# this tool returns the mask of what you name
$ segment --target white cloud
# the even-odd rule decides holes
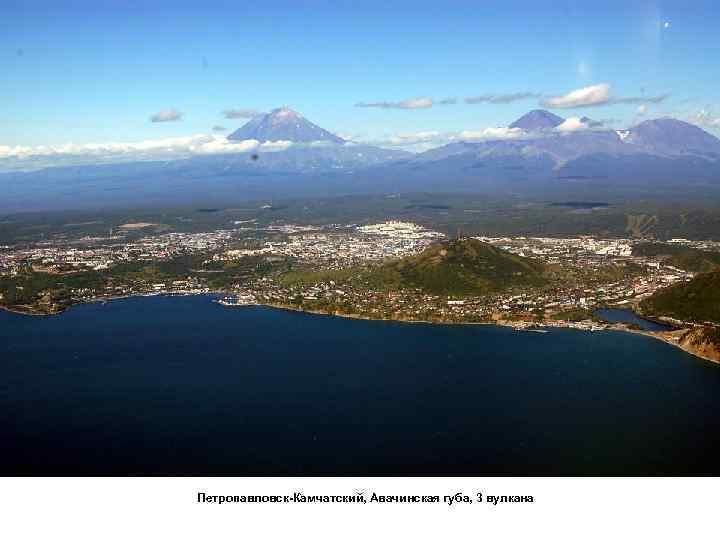
[[[577,117],[571,117],[566,119],[559,125],[555,129],[560,132],[565,132],[565,133],[588,129],[590,126],[588,122],[584,122],[581,118]]]
[[[360,102],[355,104],[356,107],[380,108],[395,109],[406,109],[410,110],[431,108],[434,103],[433,99],[428,97],[420,97],[394,102],[383,101],[381,102]]]
[[[689,117],[688,121],[699,126],[709,128],[720,128],[720,116],[713,115],[710,111],[702,110],[697,113]]]
[[[603,83],[601,84],[581,88],[560,96],[551,97],[543,101],[544,106],[552,108],[569,108],[593,106],[605,104],[610,100],[610,88],[609,84]]]
[[[462,140],[481,140],[514,139],[524,136],[526,133],[523,129],[519,128],[501,127],[489,127],[481,130],[468,130],[462,131],[458,134],[458,138]]]
[[[167,109],[158,112],[154,114],[150,117],[150,121],[154,123],[165,122],[172,122],[181,120],[183,116],[183,113],[175,109]]]
[[[645,104],[656,104],[664,102],[671,95],[666,93],[652,96],[638,96],[612,97],[610,94],[610,84],[603,83],[578,89],[563,95],[551,97],[542,101],[542,105],[551,108],[571,108],[588,107],[608,105],[623,104],[629,105],[636,104],[640,105]]]
[[[637,108],[637,114],[640,116],[642,116],[646,114],[647,112],[647,105],[643,104]]]

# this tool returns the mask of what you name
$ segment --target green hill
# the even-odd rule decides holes
[[[660,290],[642,302],[640,307],[644,314],[654,316],[667,316],[686,321],[707,321],[720,323],[720,270],[697,275],[694,279],[686,283],[679,284]]]
[[[361,278],[373,287],[384,289],[416,288],[432,294],[461,296],[466,295],[479,295],[506,290],[542,286],[547,282],[543,275],[545,268],[542,263],[515,255],[474,239],[461,239],[448,241],[432,245],[419,255],[390,262],[370,270]]]
[[[632,255],[650,257],[659,257],[664,259],[667,264],[692,272],[706,272],[711,271],[720,267],[720,253],[696,249],[687,246],[662,243],[647,242],[634,246]]]

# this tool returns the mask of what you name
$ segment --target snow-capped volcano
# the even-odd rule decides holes
[[[529,131],[547,129],[551,129],[556,127],[563,123],[565,119],[546,110],[536,109],[527,113],[514,122],[508,127],[513,128],[520,128]]]
[[[269,113],[255,117],[240,128],[228,136],[228,140],[256,140],[262,143],[272,141],[289,141],[295,143],[328,142],[342,145],[345,141],[341,138],[314,124],[295,111],[287,107],[282,107],[273,110]]]

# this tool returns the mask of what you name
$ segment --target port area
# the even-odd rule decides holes
[[[246,306],[259,305],[256,299],[253,295],[247,294],[238,295],[226,296],[214,301],[217,303],[224,306],[233,307]]]

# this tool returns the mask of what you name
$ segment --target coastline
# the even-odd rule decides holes
[[[311,314],[345,318],[349,319],[394,322],[409,324],[430,324],[499,326],[518,329],[514,324],[504,324],[500,322],[464,322],[400,319],[373,318],[355,314],[329,313],[317,310],[306,310],[293,306],[278,304],[255,304],[261,306]],[[713,358],[685,348],[674,338],[678,338],[689,330],[681,329],[655,332],[633,329],[622,323],[615,323],[599,330],[592,331],[614,331],[623,332],[654,338],[696,357],[720,366],[720,360]],[[547,325],[542,322],[532,323],[535,327],[543,329],[559,328],[564,329],[571,329],[588,332],[592,330],[574,327],[568,321],[557,321],[559,324]],[[518,331],[529,331],[523,328]]]
[[[512,328],[522,332],[531,330],[514,324],[510,321],[478,322],[431,320],[421,320],[398,318],[393,319],[372,317],[363,315],[307,309],[285,304],[269,303],[257,303],[252,305],[308,314],[357,320],[392,322],[408,324],[497,326]],[[540,329],[550,329],[554,328],[571,329],[582,331],[619,331],[648,337],[659,340],[703,360],[720,366],[720,360],[699,353],[684,347],[679,343],[680,338],[689,329],[680,329],[654,332],[632,328],[622,323],[611,323],[598,330],[592,330],[588,328],[578,328],[568,321],[556,321],[551,326],[542,321],[532,323],[533,327]],[[56,312],[44,313],[21,310],[0,304],[0,309],[18,315],[45,317],[60,315],[76,305],[106,302],[125,299],[161,296],[194,296],[232,294],[228,291],[218,290],[219,291],[207,290],[198,292],[154,293],[135,294],[107,297],[100,297],[85,301],[72,304]]]
[[[101,297],[75,302],[64,307],[58,311],[48,312],[27,311],[0,304],[0,310],[20,315],[34,316],[39,317],[50,317],[60,315],[72,308],[79,305],[89,304],[93,304],[125,299],[162,296],[199,296],[208,295],[231,294],[229,291],[221,291],[205,290],[196,292],[191,291],[177,292],[160,292],[142,293]]]
[[[28,316],[41,317],[58,315],[64,312],[66,308],[60,311],[47,313],[23,310],[0,304],[0,310],[19,315],[24,315]]]
[[[678,338],[689,330],[687,329],[676,330],[668,332],[653,332],[638,330],[628,328],[626,329],[618,329],[616,330],[642,335],[660,340],[698,358],[708,361],[714,364],[720,365],[720,360],[710,357],[688,349],[682,346],[679,342],[674,339],[676,337]]]

